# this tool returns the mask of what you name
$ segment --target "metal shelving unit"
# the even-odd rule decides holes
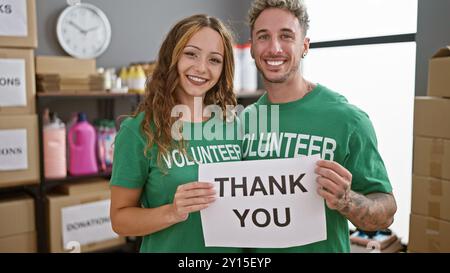
[[[46,199],[49,192],[56,187],[65,184],[76,183],[82,180],[92,178],[109,178],[111,174],[111,170],[90,175],[82,176],[72,176],[68,175],[66,178],[58,179],[47,179],[44,175],[43,148],[43,132],[42,115],[45,109],[55,103],[68,100],[72,101],[85,99],[90,100],[96,100],[99,111],[100,109],[98,118],[104,118],[115,119],[114,114],[115,100],[120,99],[128,99],[135,110],[141,99],[141,96],[137,94],[108,93],[104,91],[92,92],[87,93],[71,92],[49,93],[38,93],[36,97],[36,109],[38,117],[40,168],[40,183],[32,187],[30,191],[35,199],[37,239],[39,252],[44,253],[49,252],[48,223],[47,224],[48,214],[46,207]],[[127,240],[127,243],[121,247],[116,247],[113,249],[107,249],[102,252],[129,252],[136,249],[133,245],[133,241]]]

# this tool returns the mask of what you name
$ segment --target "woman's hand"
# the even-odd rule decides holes
[[[198,182],[194,182],[188,183],[178,186],[177,190],[175,194],[174,199],[172,206],[173,210],[173,215],[176,221],[179,222],[186,220],[191,212],[196,212],[208,207],[211,203],[215,201],[215,191],[212,183],[204,182]]]

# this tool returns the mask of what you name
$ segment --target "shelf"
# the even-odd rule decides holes
[[[51,188],[59,185],[72,183],[95,178],[108,178],[110,177],[112,172],[110,168],[106,171],[93,174],[78,176],[74,176],[68,175],[68,176],[64,178],[50,179],[44,179],[42,182],[44,187],[49,188]]]
[[[38,99],[43,98],[43,99],[48,98],[102,98],[119,98],[123,97],[123,98],[127,97],[128,98],[140,96],[139,94],[129,93],[111,93],[104,91],[94,91],[82,93],[80,92],[69,92],[63,91],[65,92],[43,93],[37,93],[37,95],[36,95]]]
[[[111,93],[103,91],[94,91],[82,93],[80,92],[73,92],[65,91],[63,92],[37,93],[37,98],[95,98],[103,98],[138,97],[143,97],[143,94],[125,93]],[[247,92],[249,91],[236,93],[236,96],[238,99],[243,98],[255,98],[259,97],[266,92],[263,90],[255,90],[257,91]]]

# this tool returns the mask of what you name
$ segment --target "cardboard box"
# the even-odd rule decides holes
[[[62,214],[62,209],[77,205],[90,204],[98,201],[107,200],[110,198],[110,190],[106,191],[103,191],[87,193],[75,195],[49,195],[47,198],[48,211],[49,219],[48,218],[49,226],[49,236],[50,240],[49,244],[50,248],[50,252],[70,252],[70,250],[66,250],[63,245]],[[81,252],[88,252],[97,251],[108,248],[121,245],[125,243],[125,238],[123,237],[116,238],[94,243],[81,245]]]
[[[60,75],[87,76],[91,74],[96,74],[96,59],[79,59],[71,57],[55,56],[36,56],[36,74],[56,74]]]
[[[414,124],[414,134],[418,136],[425,136],[430,137],[445,138],[450,139],[450,124],[449,120],[450,114],[450,99],[431,97],[415,97]]]
[[[450,180],[444,180],[428,177],[413,175],[412,194],[412,202],[411,213],[432,217],[445,220],[450,221]]]
[[[410,219],[410,229],[409,236],[408,251],[415,252],[423,253],[424,252],[429,253],[450,252],[450,222],[439,220],[434,218],[411,214]]]
[[[31,232],[23,233],[11,236],[4,237],[0,237],[0,253],[37,253],[37,236],[35,231]]]
[[[431,96],[446,97],[450,97],[450,46],[444,47],[446,48],[441,48],[438,52],[434,54],[429,62],[428,87],[428,95]]]
[[[34,201],[31,197],[23,196],[17,197],[11,197],[4,199],[0,199],[0,217],[1,221],[0,228],[0,238],[26,233],[30,232],[35,231],[35,214]]]
[[[33,48],[37,48],[38,44],[37,34],[36,11],[36,7],[35,0],[1,0],[2,10],[0,18],[0,25],[2,26],[0,29],[0,47],[10,47]]]
[[[67,195],[76,195],[85,193],[89,193],[101,191],[108,191],[109,189],[109,180],[102,178],[97,178],[93,179],[89,179],[72,184],[66,184],[58,186],[55,190],[59,193]]]
[[[40,178],[39,159],[38,124],[37,115],[25,115],[23,116],[0,116],[0,188],[21,185],[39,183]]]
[[[413,171],[413,173],[416,175],[439,178],[450,180],[450,140],[445,139],[421,137],[416,136],[414,139]]]
[[[0,115],[35,114],[35,98],[36,90],[35,85],[34,62],[34,55],[33,50],[23,49],[12,49],[0,48]]]

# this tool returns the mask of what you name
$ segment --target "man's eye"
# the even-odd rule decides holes
[[[258,40],[265,40],[269,39],[269,35],[260,35],[262,36],[258,36]]]
[[[282,39],[287,40],[292,40],[293,38],[291,35],[283,34],[281,36]]]

